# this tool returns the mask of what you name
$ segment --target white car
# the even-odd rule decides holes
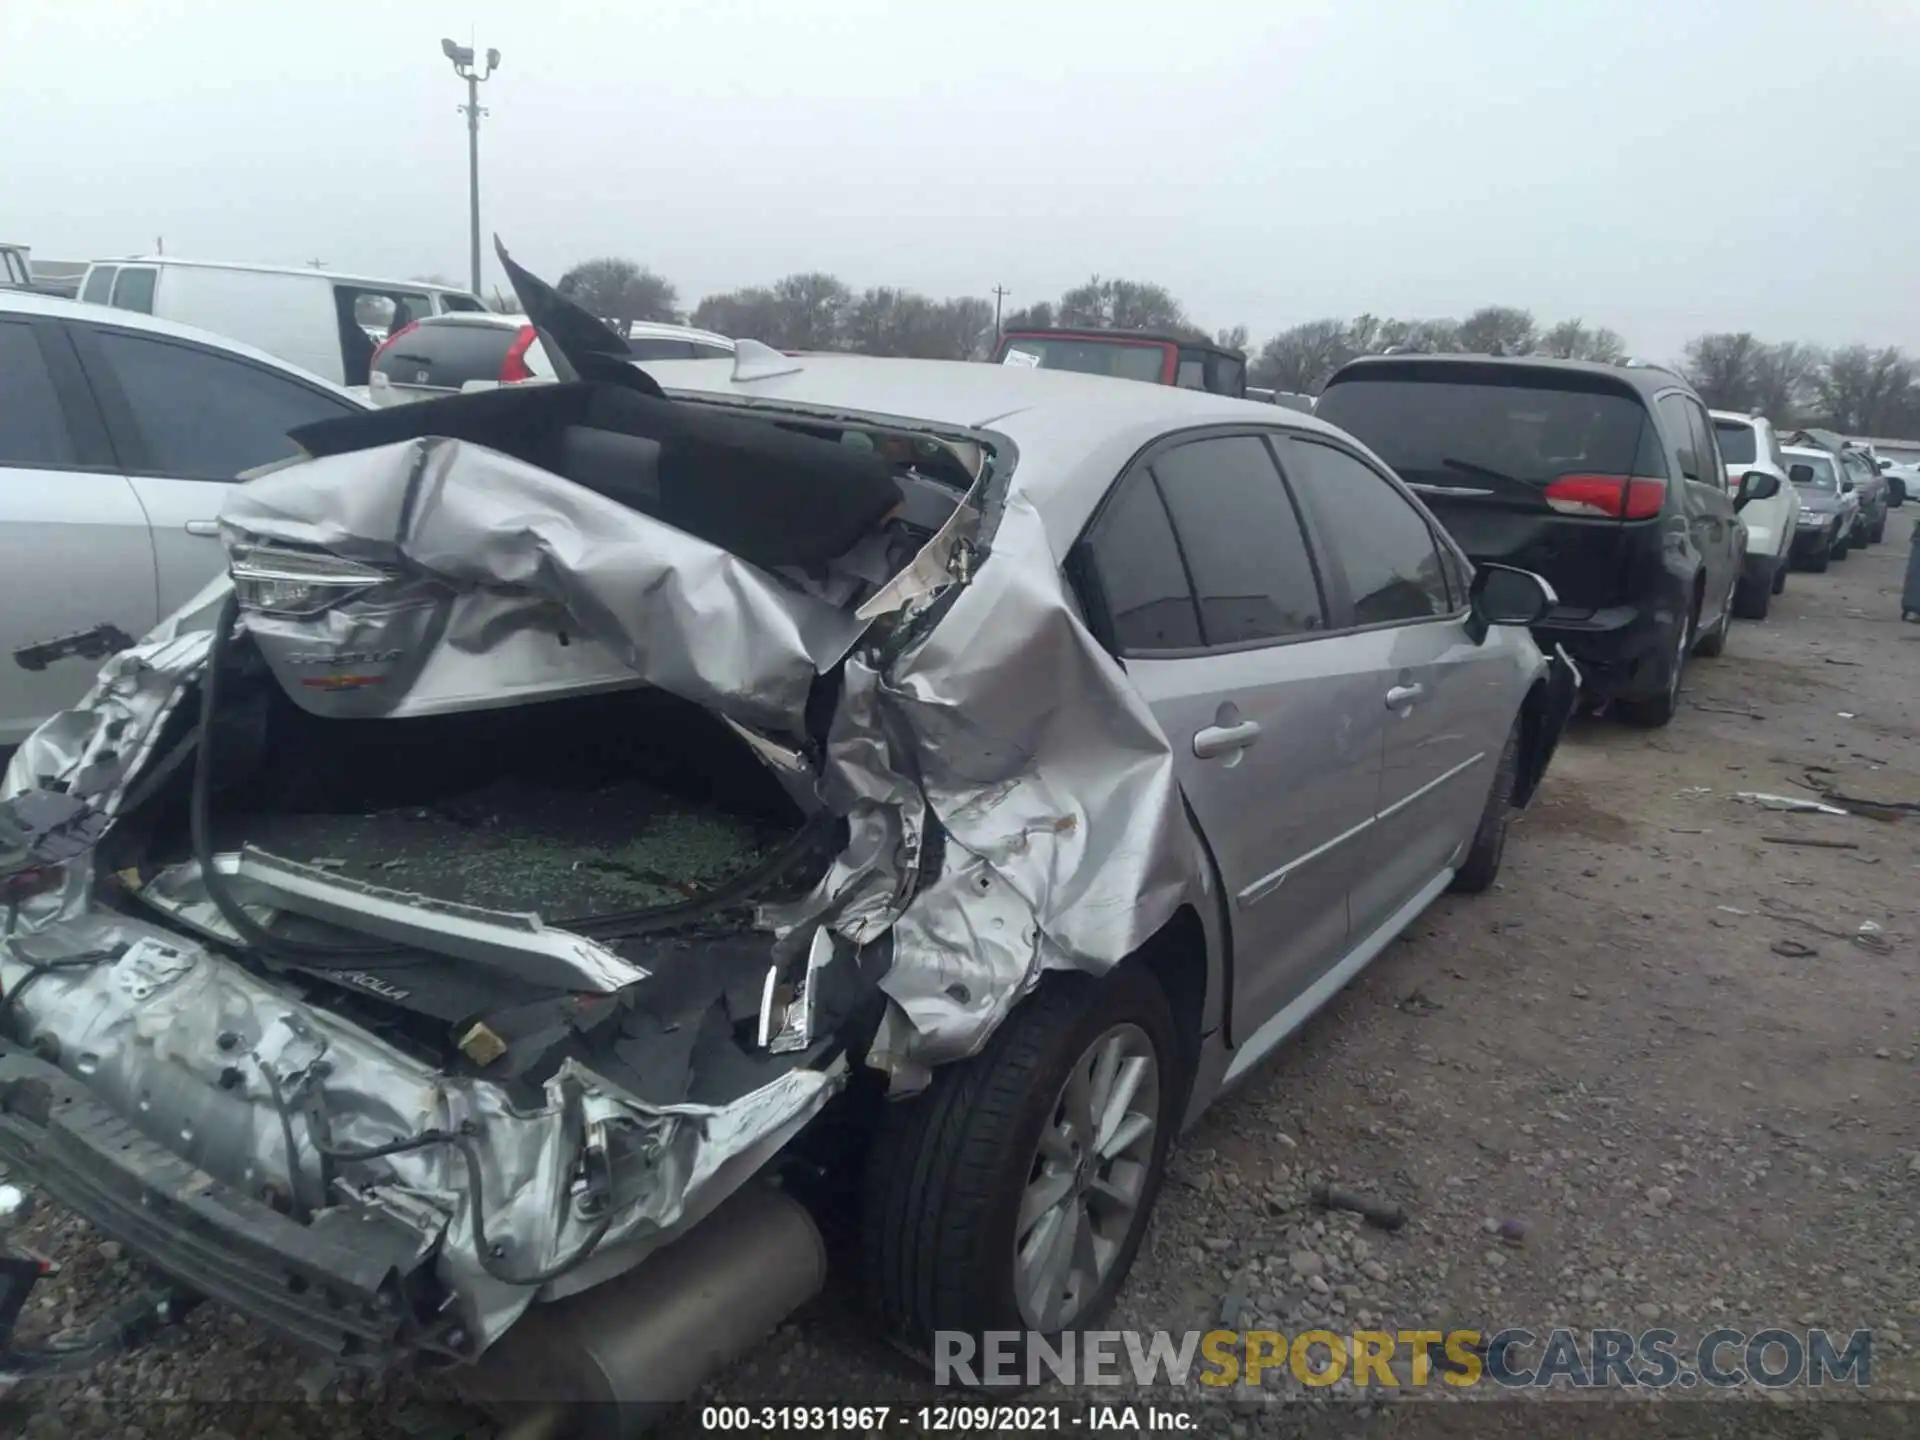
[[[354,276],[310,268],[195,261],[155,256],[92,263],[80,287],[80,299],[203,328],[250,344],[329,381],[348,387],[365,387],[374,350],[387,334],[425,316],[456,312],[484,312],[483,301],[463,289],[418,281]]]
[[[1719,410],[1710,412],[1729,490],[1737,490],[1743,475],[1756,471],[1776,477],[1780,485],[1776,495],[1750,501],[1739,515],[1748,537],[1746,557],[1733,597],[1733,614],[1744,619],[1765,619],[1773,596],[1783,592],[1789,572],[1799,506],[1778,435],[1766,417]]]
[[[129,644],[225,570],[216,520],[237,474],[296,453],[288,429],[367,408],[347,391],[252,348],[165,321],[23,291],[0,290],[0,614],[0,748],[18,743],[51,715],[74,704],[90,685],[104,656]]]
[[[486,312],[439,315],[425,318],[392,332],[377,348],[370,368],[369,399],[379,407],[524,381],[555,378],[534,327],[522,316]],[[713,332],[671,324],[634,322],[626,338],[633,359],[640,361],[728,358],[735,353],[734,341]]]

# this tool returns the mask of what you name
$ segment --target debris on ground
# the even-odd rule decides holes
[[[1818,955],[1817,949],[1802,942],[1789,938],[1783,938],[1773,942],[1771,949],[1773,953],[1789,958],[1812,958]]]
[[[1396,1230],[1405,1225],[1407,1218],[1405,1210],[1397,1204],[1379,1200],[1329,1185],[1321,1185],[1314,1190],[1311,1198],[1318,1208],[1357,1213],[1370,1224],[1385,1230]]]
[[[1767,810],[1800,813],[1818,813],[1845,817],[1849,811],[1820,801],[1760,792],[1739,792],[1732,797],[1736,802],[1756,804]]]
[[[1843,850],[1855,850],[1860,847],[1856,842],[1831,840],[1809,837],[1777,835],[1760,837],[1765,843],[1816,848]]]

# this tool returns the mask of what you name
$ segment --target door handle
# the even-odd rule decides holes
[[[190,535],[205,537],[217,538],[220,533],[218,522],[211,520],[190,520],[185,522],[184,529]]]
[[[1408,705],[1424,696],[1424,686],[1418,682],[1410,685],[1392,687],[1386,692],[1385,701],[1387,708],[1396,709]]]
[[[1192,742],[1193,753],[1199,758],[1213,758],[1223,754],[1248,748],[1256,741],[1260,734],[1260,725],[1253,721],[1244,721],[1234,725],[1205,727],[1194,734]]]

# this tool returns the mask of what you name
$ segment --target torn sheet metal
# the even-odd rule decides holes
[[[308,1117],[317,1113],[337,1148],[368,1148],[471,1121],[484,1201],[483,1225],[508,1276],[533,1274],[575,1254],[595,1221],[572,1201],[582,1141],[567,1111],[570,1094],[589,1127],[604,1126],[611,1138],[611,1222],[590,1266],[620,1258],[625,1269],[668,1233],[712,1208],[823,1108],[842,1082],[838,1071],[796,1068],[726,1106],[648,1106],[573,1061],[547,1082],[545,1104],[531,1110],[510,1108],[504,1089],[483,1079],[444,1074],[168,930],[137,920],[95,912],[0,951],[0,985],[12,994],[15,1031],[73,1062],[96,1096],[212,1177],[250,1196],[277,1195],[296,1208],[320,1208],[329,1197]],[[538,1291],[497,1279],[481,1264],[472,1230],[466,1162],[452,1145],[432,1145],[376,1160],[333,1164],[333,1189],[385,1210],[418,1231],[420,1251],[468,1311],[459,1320],[480,1349],[514,1323]],[[24,987],[29,965],[55,964],[90,954],[108,956],[92,966],[46,969]],[[288,1127],[273,1095],[274,1086],[302,1124]]]
[[[865,622],[717,547],[535,466],[471,443],[429,438],[323,458],[268,474],[232,492],[220,517],[229,546],[260,539],[325,549],[346,559],[402,572],[409,582],[364,604],[347,604],[306,619],[243,611],[243,621],[290,695],[317,713],[342,716],[405,716],[512,702],[522,694],[550,694],[610,680],[652,684],[754,728],[799,734],[810,684],[846,654]],[[353,668],[371,683],[329,689],[312,684],[339,669],[310,663],[328,657],[365,659]]]

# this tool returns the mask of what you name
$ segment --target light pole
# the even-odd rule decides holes
[[[469,133],[470,249],[471,289],[478,296],[481,284],[480,257],[481,252],[478,169],[478,140],[480,116],[486,112],[478,105],[477,92],[478,84],[488,79],[499,66],[501,56],[496,48],[485,52],[486,70],[475,70],[475,49],[457,45],[452,39],[442,39],[442,51],[468,86],[468,103],[458,109],[467,116]]]

